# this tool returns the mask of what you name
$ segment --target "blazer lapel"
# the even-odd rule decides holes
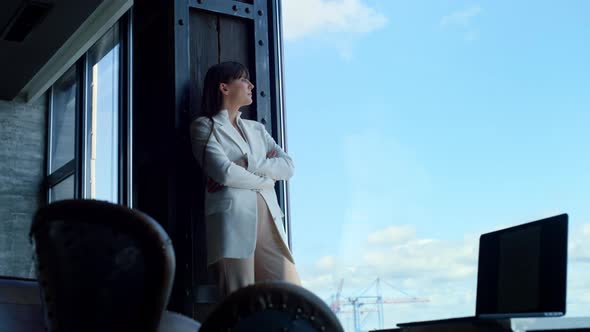
[[[220,131],[229,137],[240,149],[244,154],[248,153],[248,149],[247,144],[236,129],[232,125],[229,121],[228,114],[227,116],[227,111],[222,111],[213,117],[214,121],[218,124]]]
[[[252,131],[255,130],[249,124],[244,121],[239,117],[238,118],[238,124],[242,130],[249,144],[250,149],[252,154],[254,154],[255,145],[257,141],[253,135],[256,134]]]

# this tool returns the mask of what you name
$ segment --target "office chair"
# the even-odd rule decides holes
[[[156,332],[171,292],[175,268],[175,258],[172,243],[165,231],[156,221],[141,212],[107,202],[92,200],[65,200],[53,203],[38,210],[35,215],[31,226],[30,235],[34,248],[37,274],[40,285],[46,324],[49,331],[69,332],[88,331],[135,331]],[[175,318],[167,315],[167,322]]]
[[[320,298],[302,287],[284,282],[264,282],[242,288],[232,293],[221,302],[206,319],[201,327],[201,332],[216,332],[220,331],[247,332],[253,331],[264,332],[268,331],[293,332],[313,332],[317,331],[332,332],[343,332],[343,329],[334,313],[330,309]]]

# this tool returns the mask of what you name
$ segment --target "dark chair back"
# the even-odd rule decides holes
[[[175,259],[171,241],[161,226],[149,216],[122,206],[95,200],[65,200],[53,203],[37,211],[32,223],[30,235],[35,249],[37,273],[41,288],[46,322],[50,331],[70,332],[87,331],[156,331],[163,311],[166,307],[174,279]]]
[[[299,286],[283,282],[265,282],[239,289],[226,297],[206,319],[201,327],[200,332],[216,332],[220,331],[247,332],[255,331],[259,332],[274,331],[305,332],[343,332],[343,329],[337,318],[325,302],[311,292]]]

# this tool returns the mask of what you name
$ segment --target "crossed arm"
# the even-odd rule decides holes
[[[208,178],[207,185],[207,191],[212,192],[216,192],[221,190],[221,189],[225,186],[221,184],[216,182],[210,178]],[[247,158],[240,159],[232,162],[239,166],[245,169],[249,169],[248,168],[249,163],[248,162],[249,158],[245,157]],[[268,153],[267,154],[267,158],[275,158],[277,154],[277,150],[273,150]],[[256,172],[255,175],[263,176],[265,175],[258,172]]]
[[[191,134],[193,153],[209,177],[207,185],[208,191],[213,192],[220,190],[224,186],[245,189],[258,190],[262,189],[273,188],[275,180],[285,180],[291,177],[293,173],[293,164],[291,159],[276,143],[263,127],[259,128],[265,132],[265,146],[271,147],[264,160],[257,160],[251,156],[247,156],[243,159],[232,161],[228,158],[214,135],[210,137],[207,143],[212,124],[206,119],[198,119],[191,124]],[[205,149],[206,160],[202,161],[203,149]]]
[[[274,181],[267,177],[258,176],[239,166],[228,158],[214,135],[209,136],[212,123],[207,119],[202,118],[195,121],[191,124],[191,135],[193,154],[210,179],[217,183],[226,186],[244,189],[259,190],[274,187]],[[203,150],[205,150],[205,160],[203,160]]]
[[[279,180],[287,180],[293,176],[294,168],[293,161],[268,133],[263,125],[259,123],[256,123],[257,128],[262,134],[267,151],[266,159],[256,160],[250,156],[248,156],[247,165],[247,169],[253,173],[269,177],[276,181]]]

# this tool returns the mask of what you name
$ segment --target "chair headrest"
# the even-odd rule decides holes
[[[343,328],[335,315],[324,301],[311,292],[299,286],[284,282],[274,281],[260,283],[239,289],[225,298],[203,323],[200,332],[225,331],[231,329],[231,331],[290,331],[294,332],[315,331],[331,331],[342,332]]]
[[[161,226],[147,215],[120,205],[94,200],[66,200],[53,203],[38,210],[31,226],[30,236],[34,243],[38,279],[41,284],[47,319],[51,328],[66,331],[83,330],[87,331],[102,330],[117,331],[126,329],[152,331],[157,328],[161,315],[168,302],[174,277],[175,261],[171,240]]]

